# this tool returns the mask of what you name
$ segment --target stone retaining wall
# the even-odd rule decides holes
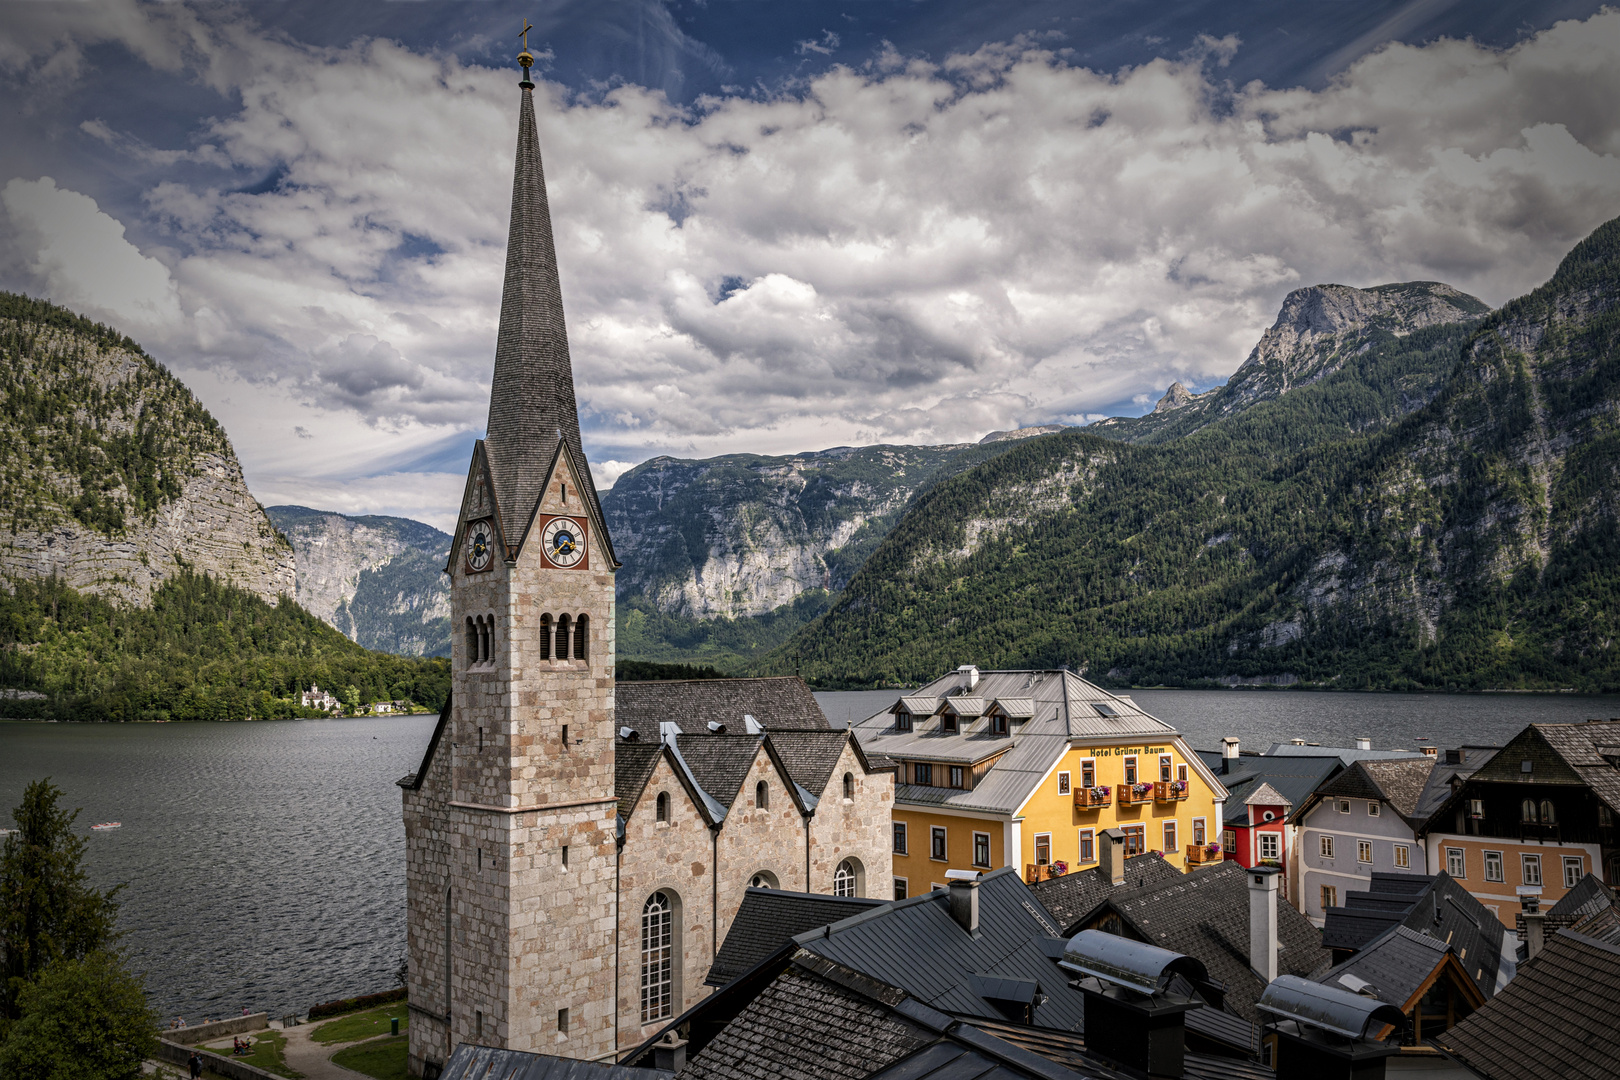
[[[269,1014],[262,1012],[186,1027],[160,1029],[159,1038],[183,1045],[195,1044],[226,1036],[261,1030],[268,1027]]]
[[[205,1069],[231,1080],[281,1080],[276,1075],[236,1059],[203,1049],[195,1049],[202,1058]],[[186,1068],[194,1048],[170,1041],[165,1038],[159,1040],[155,1058],[160,1061],[178,1066],[183,1075],[187,1075]],[[213,1025],[198,1025],[204,1027]]]

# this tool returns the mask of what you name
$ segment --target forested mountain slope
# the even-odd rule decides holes
[[[1479,320],[1379,329],[1279,395],[1168,441],[1132,445],[1083,430],[1039,439],[938,485],[916,502],[827,613],[761,665],[781,667],[797,654],[807,676],[847,686],[921,679],[962,662],[996,666],[1073,664],[1096,678],[1141,684],[1268,680],[1340,687],[1620,687],[1612,624],[1620,574],[1615,518],[1620,497],[1620,227],[1620,220],[1603,226],[1573,251],[1546,287]]]
[[[297,564],[297,599],[301,605],[365,647],[406,655],[449,656],[449,578],[442,572],[447,561],[451,536],[413,519],[375,515],[350,516],[298,506],[273,506],[266,509],[268,517],[293,545]]]
[[[246,488],[240,465],[223,430],[184,385],[123,334],[51,304],[0,292],[0,539],[0,578],[60,577],[72,586],[123,602],[144,603],[164,580],[188,567],[238,584],[271,602],[294,587],[293,554]]]

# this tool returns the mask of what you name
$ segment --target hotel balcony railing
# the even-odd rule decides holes
[[[1112,802],[1112,787],[1105,786],[1079,787],[1074,790],[1074,805],[1077,810],[1095,810],[1109,806]]]
[[[1153,797],[1155,802],[1164,803],[1180,801],[1187,799],[1189,791],[1188,781],[1161,781],[1155,783]]]
[[[1154,785],[1150,783],[1141,783],[1134,785],[1119,785],[1118,804],[1123,807],[1140,805],[1151,803],[1154,798]]]

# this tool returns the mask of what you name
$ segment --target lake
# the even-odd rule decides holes
[[[281,1013],[304,1010],[318,1001],[391,988],[404,951],[403,830],[396,779],[416,768],[435,720],[434,716],[314,721],[140,725],[79,725],[0,722],[0,821],[17,804],[28,781],[49,775],[64,792],[64,805],[83,808],[77,825],[88,834],[87,866],[96,885],[126,882],[120,924],[136,967],[148,973],[151,1000],[166,1018],[180,1013],[191,1022],[250,1009]],[[1295,737],[1341,746],[1364,734],[1379,748],[1416,746],[1419,735],[1440,746],[1504,740],[1531,721],[1562,722],[1620,715],[1620,698],[1565,695],[1434,695],[1243,691],[1140,690],[1130,694],[1137,703],[1181,731],[1194,748],[1215,748],[1226,734],[1254,750]],[[816,694],[835,727],[892,705],[897,690]],[[119,830],[89,833],[90,823],[122,820]]]

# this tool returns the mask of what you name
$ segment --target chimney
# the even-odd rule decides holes
[[[1240,739],[1234,737],[1224,737],[1222,741],[1222,774],[1224,775],[1230,772],[1231,765],[1239,756]]]
[[[1112,886],[1122,886],[1125,880],[1125,836],[1123,830],[1116,828],[1103,830],[1099,837],[1099,867]]]
[[[980,675],[979,669],[974,665],[961,665],[957,670],[958,674],[963,678],[966,690],[972,691],[977,685]]]
[[[1066,946],[1059,967],[1080,978],[1072,983],[1084,996],[1084,1027],[1087,1050],[1121,1066],[1118,1073],[1155,1080],[1180,1080],[1185,1074],[1185,1013],[1203,1005],[1200,1000],[1182,993],[1177,978],[1195,986],[1208,982],[1208,970],[1194,958],[1096,930],[1088,930],[1076,935]]]
[[[948,870],[945,875],[948,882],[948,900],[951,916],[969,934],[977,936],[979,919],[978,872],[963,870]]]
[[[1521,892],[1520,898],[1527,951],[1527,959],[1533,959],[1543,950],[1545,939],[1545,926],[1546,914],[1540,911],[1540,899],[1538,889],[1536,893]]]
[[[1276,1038],[1274,1064],[1277,1080],[1385,1080],[1387,1061],[1400,1052],[1399,1039],[1386,1043],[1376,1037],[1387,1026],[1404,1033],[1408,1023],[1399,1006],[1337,986],[1314,983],[1300,977],[1284,975],[1270,983],[1255,1006],[1269,1017],[1261,1039]]]
[[[1371,741],[1370,737],[1364,736],[1357,736],[1355,739],[1355,749],[1364,751],[1372,749]]]
[[[1250,929],[1249,962],[1256,974],[1269,983],[1277,978],[1278,930],[1277,899],[1280,871],[1271,867],[1256,867],[1247,870],[1250,905]]]
[[[653,1046],[654,1068],[673,1073],[682,1071],[685,1067],[688,1041],[679,1038],[675,1029],[671,1029]]]

